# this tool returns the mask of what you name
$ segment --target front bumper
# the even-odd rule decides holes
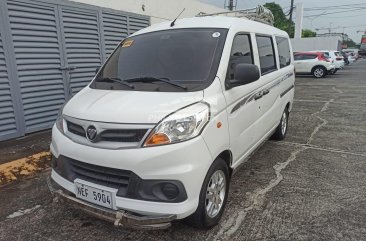
[[[177,216],[172,214],[173,215],[149,216],[144,216],[132,213],[127,211],[121,210],[113,210],[94,205],[76,198],[72,196],[72,194],[62,188],[49,178],[47,178],[47,183],[50,190],[53,195],[59,200],[64,203],[66,203],[84,211],[85,212],[93,216],[112,223],[116,226],[137,229],[142,230],[146,230],[165,229],[171,227],[171,222],[177,218]]]
[[[184,186],[188,198],[184,202],[172,203],[140,200],[131,198],[119,197],[115,197],[115,209],[125,210],[142,215],[147,216],[176,215],[178,219],[182,219],[195,212],[197,208],[202,184],[206,174],[213,160],[205,142],[201,136],[188,141],[171,145],[143,148],[112,150],[98,148],[82,145],[74,142],[65,136],[54,126],[52,136],[51,152],[56,157],[65,156],[81,162],[97,165],[110,168],[128,170],[145,180],[176,180],[181,182]],[[51,175],[53,180],[59,185],[71,193],[75,193],[75,186],[73,182],[69,181],[61,176],[53,170]]]

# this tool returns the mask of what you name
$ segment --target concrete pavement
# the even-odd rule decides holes
[[[16,184],[6,186],[0,190],[0,240],[179,240],[341,240],[365,240],[366,234],[366,77],[366,60],[361,60],[337,74],[323,79],[316,79],[309,77],[297,77],[294,107],[290,117],[289,133],[284,142],[267,141],[233,177],[227,207],[220,225],[208,231],[196,230],[178,221],[169,230],[145,232],[115,228],[110,224],[88,216],[81,212],[54,202],[47,188],[45,178],[48,173],[43,173],[32,179],[22,181]]]

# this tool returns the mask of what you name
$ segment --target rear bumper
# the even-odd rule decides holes
[[[177,216],[173,214],[168,215],[152,216],[145,216],[122,210],[115,210],[109,209],[94,205],[76,198],[72,194],[66,190],[62,188],[49,177],[48,176],[47,183],[49,188],[52,194],[57,197],[60,201],[64,203],[75,207],[82,210],[88,214],[112,223],[116,226],[137,229],[142,230],[146,230],[165,229],[170,227],[173,220],[177,219]]]

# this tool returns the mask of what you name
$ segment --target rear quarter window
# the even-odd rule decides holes
[[[291,53],[288,39],[283,37],[276,37],[276,42],[278,50],[279,60],[280,68],[283,68],[291,64]]]

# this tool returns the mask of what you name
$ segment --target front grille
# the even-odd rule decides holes
[[[127,129],[123,130],[107,130],[101,133],[100,136],[101,140],[115,142],[140,142],[146,133],[148,131],[145,129]]]
[[[131,176],[131,171],[124,170],[105,167],[86,163],[78,161],[62,156],[56,161],[58,163],[52,166],[59,174],[71,182],[78,178],[87,181],[101,185],[113,188],[118,189],[117,196],[126,196]]]
[[[95,141],[94,142],[104,141],[111,142],[132,143],[140,142],[148,131],[148,129],[110,129],[108,130],[104,130],[99,133]],[[83,126],[74,123],[69,121],[67,121],[67,127],[68,131],[76,135],[87,138],[86,137],[86,133]]]
[[[67,127],[68,131],[69,131],[74,134],[85,137],[86,135],[84,128],[81,126],[68,121],[67,122]]]

